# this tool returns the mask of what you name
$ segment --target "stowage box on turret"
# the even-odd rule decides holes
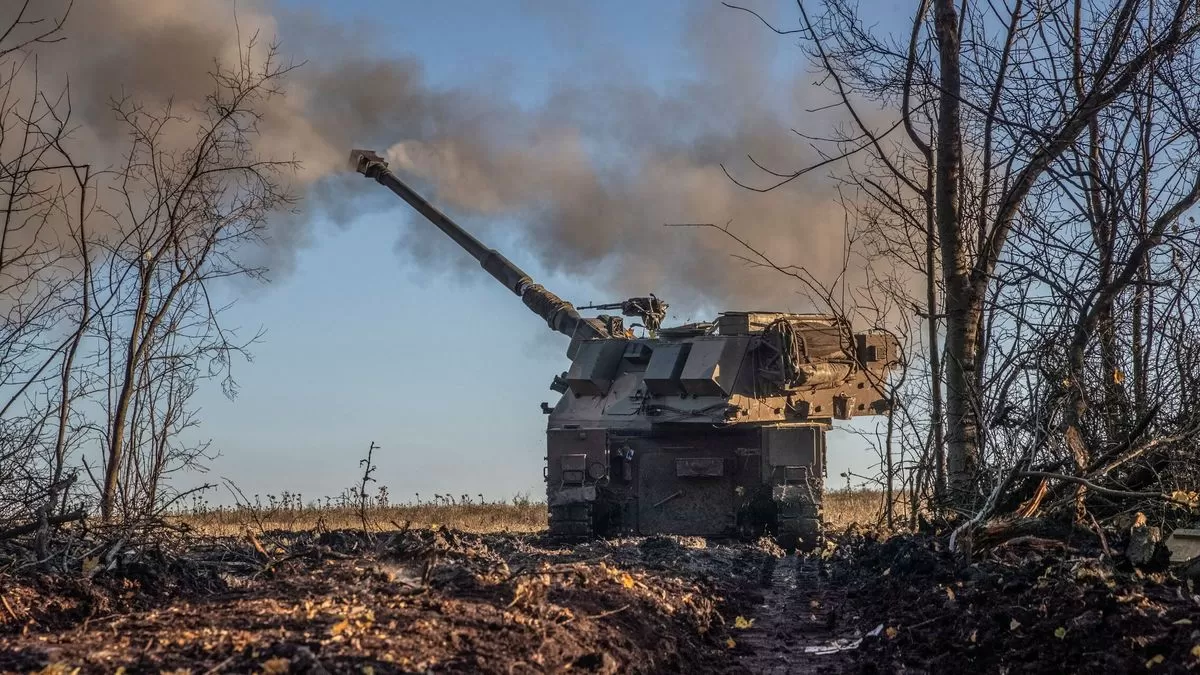
[[[884,388],[886,376],[900,363],[898,342],[888,332],[853,332],[847,321],[839,316],[755,311],[722,313],[715,321],[662,328],[667,305],[653,295],[590,308],[620,310],[622,315],[641,319],[642,337],[625,327],[622,316],[582,317],[575,307],[541,287],[501,254],[487,248],[399,180],[375,152],[357,150],[350,153],[353,168],[389,188],[458,243],[555,330],[570,337],[570,368],[552,380],[551,388],[562,395],[556,405],[541,404],[548,417],[545,476],[551,536],[578,537],[627,533],[750,537],[772,533],[784,547],[811,547],[820,537],[826,457],[825,436],[834,419],[889,413]]]

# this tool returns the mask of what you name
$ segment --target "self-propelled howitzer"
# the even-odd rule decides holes
[[[642,318],[643,337],[626,328],[620,316],[583,317],[575,307],[539,285],[499,252],[489,249],[397,178],[375,152],[354,150],[349,158],[354,169],[387,187],[455,241],[552,328],[570,338],[570,369],[554,378],[549,388],[562,395],[556,404],[541,403],[548,418],[545,477],[551,535],[572,537],[626,533],[719,536],[756,536],[771,532],[787,547],[813,545],[820,537],[821,505],[826,467],[826,433],[834,420],[889,412],[884,388],[888,373],[899,365],[899,345],[893,336],[883,331],[853,332],[844,316],[760,311],[724,312],[714,321],[660,328],[668,306],[654,295],[592,306]]]

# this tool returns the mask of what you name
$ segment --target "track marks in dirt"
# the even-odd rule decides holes
[[[840,591],[829,584],[821,560],[816,556],[792,555],[765,561],[762,571],[763,600],[754,612],[752,625],[738,634],[735,649],[740,667],[752,674],[774,675],[844,672],[851,669],[853,658],[848,652],[813,654],[813,650],[826,648],[837,639],[854,639],[854,627],[844,625],[842,610],[846,601]]]

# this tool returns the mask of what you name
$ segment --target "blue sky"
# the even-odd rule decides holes
[[[384,213],[365,213],[349,222],[316,222],[314,238],[298,255],[294,271],[259,289],[225,289],[236,303],[225,319],[229,324],[267,332],[254,350],[254,362],[235,365],[241,392],[235,401],[226,400],[215,385],[205,388],[199,397],[204,422],[198,433],[220,453],[207,475],[187,476],[181,486],[228,477],[250,495],[300,491],[306,498],[333,495],[358,482],[358,461],[371,441],[379,443],[377,481],[401,500],[447,492],[505,498],[524,492],[540,499],[545,420],[538,403],[557,398],[547,387],[553,375],[566,369],[565,342],[478,268],[431,269],[397,246],[400,225],[414,218],[400,207]],[[688,14],[701,2],[385,2],[378,0],[319,2],[297,0],[281,3],[290,9],[305,8],[350,25],[369,26],[370,51],[419,57],[432,86],[465,87],[500,81],[520,105],[536,106],[556,79],[602,61],[609,72],[622,69],[649,86],[697,73],[688,48]],[[555,292],[578,303],[620,299],[589,283],[589,269],[552,276],[513,242],[487,240]],[[862,442],[844,431],[834,431],[830,444],[831,483],[847,467],[862,474],[873,459]],[[798,51],[784,37],[769,70],[786,75],[804,67]],[[793,3],[760,2],[755,5],[784,22],[796,20]],[[730,24],[744,24],[751,17],[728,10]],[[212,501],[228,501],[227,495],[213,493]],[[429,226],[429,237],[444,236]]]

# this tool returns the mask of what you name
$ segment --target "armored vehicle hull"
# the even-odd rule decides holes
[[[887,403],[879,388],[888,363],[896,359],[896,341],[885,333],[851,334],[848,323],[833,316],[731,311],[712,324],[661,331],[656,338],[590,340],[579,344],[570,370],[556,380],[564,395],[548,412],[546,481],[551,533],[567,537],[627,533],[750,537],[772,534],[786,547],[810,547],[819,540],[826,461],[826,433],[834,419],[887,412]]]
[[[565,537],[623,534],[673,534],[717,537],[775,535],[784,547],[811,547],[819,541],[826,462],[826,433],[834,420],[889,412],[883,385],[889,372],[899,364],[898,342],[885,332],[854,333],[846,319],[834,315],[767,312],[725,312],[716,321],[661,329],[667,305],[653,295],[589,307],[615,310],[641,319],[642,337],[625,327],[621,316],[584,317],[570,304],[536,283],[503,255],[486,247],[396,177],[376,153],[358,150],[351,152],[351,167],[393,191],[476,259],[485,270],[516,295],[552,329],[569,337],[570,370],[554,377],[550,388],[562,395],[554,407],[543,401],[541,410],[548,415],[545,476],[550,535]]]
[[[745,426],[715,430],[667,428],[643,432],[598,428],[553,428],[548,431],[547,493],[551,534],[565,537],[622,534],[668,534],[719,537],[757,537],[771,532],[787,547],[815,540],[820,531],[825,425],[795,425]],[[591,472],[573,473],[586,462]]]

